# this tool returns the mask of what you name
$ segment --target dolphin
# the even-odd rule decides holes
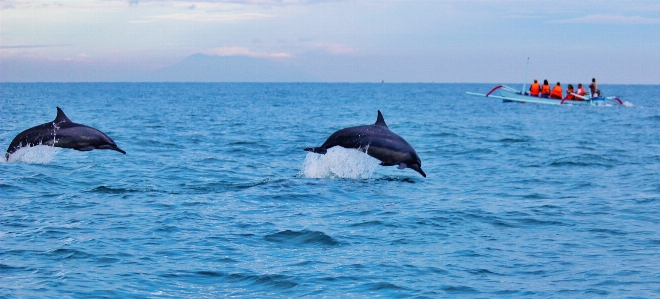
[[[9,156],[21,148],[26,146],[45,145],[64,148],[70,148],[81,151],[90,151],[94,149],[111,149],[126,154],[126,152],[117,147],[116,143],[104,133],[94,128],[85,125],[72,122],[58,106],[57,109],[57,116],[53,121],[30,128],[20,133],[14,138],[9,146],[5,155],[7,161],[9,160]]]
[[[356,148],[381,161],[380,165],[385,166],[391,166],[398,165],[398,169],[410,168],[416,171],[426,178],[426,175],[421,168],[421,160],[412,146],[404,139],[390,130],[385,122],[381,112],[379,110],[377,120],[373,125],[358,126],[345,128],[335,132],[319,147],[307,148],[303,150],[325,155],[328,149],[335,146],[340,146],[346,148]]]

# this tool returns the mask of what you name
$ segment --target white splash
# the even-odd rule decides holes
[[[340,178],[363,179],[370,178],[380,162],[379,161],[356,149],[348,149],[338,146],[329,149],[325,155],[309,152],[306,157],[298,176],[308,178]]]
[[[51,162],[54,157],[62,148],[44,145],[37,145],[30,147],[24,147],[19,149],[9,156],[8,162],[20,162],[42,164],[46,164]]]
[[[628,101],[624,101],[623,104],[625,107],[634,107],[633,103],[632,103]]]

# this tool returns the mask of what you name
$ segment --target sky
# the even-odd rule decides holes
[[[595,76],[601,84],[660,84],[660,0],[617,1],[587,0],[520,1],[508,0],[494,1],[448,0],[406,1],[316,0],[210,0],[200,1],[178,0],[0,0],[0,82],[69,81],[140,81],[140,74],[153,73],[177,64],[196,54],[224,57],[245,57],[258,61],[265,60],[304,72],[312,81],[335,82],[521,83],[532,79],[587,83]]]

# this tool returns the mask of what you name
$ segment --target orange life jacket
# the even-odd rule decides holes
[[[560,99],[562,98],[562,90],[561,86],[557,85],[553,88],[551,95],[551,97],[552,97]]]
[[[550,89],[549,85],[545,85],[545,83],[542,87],[541,92],[541,94],[550,94]]]
[[[578,95],[583,96],[585,95],[585,90],[581,87],[579,87],[577,93]]]
[[[540,85],[537,83],[533,83],[530,87],[530,95],[534,96],[538,96],[538,95],[540,91]]]

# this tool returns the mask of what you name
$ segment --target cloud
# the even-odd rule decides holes
[[[346,45],[342,44],[316,44],[314,47],[321,50],[334,55],[343,55],[356,54],[359,52],[356,50]]]
[[[589,15],[581,17],[576,18],[559,20],[551,21],[551,23],[566,24],[660,24],[660,19],[656,18],[650,18],[638,16],[627,16],[608,14],[598,14],[596,15]]]
[[[41,48],[60,47],[66,47],[71,45],[0,45],[0,49],[26,49]]]
[[[276,6],[295,5],[300,5],[315,4],[333,2],[341,2],[347,0],[196,0],[193,2],[212,3],[239,4],[246,5]],[[179,2],[192,2],[194,1],[178,0],[125,0],[131,5],[136,5],[139,3],[156,3]]]
[[[173,20],[184,21],[207,22],[226,22],[239,21],[252,20],[265,19],[275,17],[272,15],[260,13],[249,13],[227,14],[223,14],[217,13],[213,14],[195,13],[173,13],[169,14],[154,16],[150,16],[149,19],[156,20]]]
[[[232,46],[230,47],[220,47],[207,50],[203,52],[204,54],[222,56],[245,56],[249,57],[270,58],[284,58],[291,57],[291,55],[283,52],[277,53],[258,52],[254,52],[248,49],[243,47]]]

